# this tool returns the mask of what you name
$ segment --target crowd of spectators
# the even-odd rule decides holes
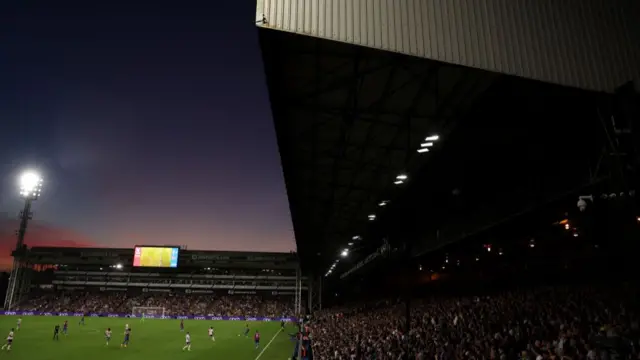
[[[501,360],[584,359],[593,360],[640,359],[640,334],[638,313],[637,287],[626,285],[611,287],[551,287],[496,293],[491,295],[462,297],[437,297],[412,300],[409,327],[406,322],[406,303],[400,300],[384,300],[341,307],[314,313],[311,322],[314,360],[352,360],[497,359]],[[58,294],[52,293],[31,300],[21,306],[24,311],[131,313],[134,307],[162,307],[167,315],[254,316],[293,316],[292,298],[274,298],[254,296],[221,296],[190,294],[147,294],[131,295],[124,292],[95,294],[70,292]]]
[[[156,312],[163,311],[165,315],[225,316],[266,316],[270,317],[293,316],[293,297],[264,297],[252,295],[222,296],[191,294],[159,293],[147,293],[132,295],[125,292],[103,293],[70,293],[51,293],[33,298],[22,304],[18,309],[25,311],[55,312],[118,313],[131,314],[135,307],[157,308]]]
[[[628,286],[618,288],[570,287],[553,287],[500,293],[489,296],[458,298],[434,298],[411,301],[410,328],[406,328],[406,303],[399,301],[387,301],[324,311],[314,315],[313,328],[313,344],[314,360],[361,359],[389,360],[412,359],[521,359],[525,360],[558,359],[640,359],[637,291]]]

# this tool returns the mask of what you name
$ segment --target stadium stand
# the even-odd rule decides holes
[[[431,359],[637,359],[640,354],[640,330],[637,315],[640,310],[637,300],[640,288],[633,272],[635,255],[624,256],[615,243],[600,242],[582,220],[604,225],[599,215],[587,214],[549,221],[540,213],[534,213],[506,224],[487,233],[413,259],[405,267],[406,257],[390,255],[382,260],[363,277],[342,279],[334,289],[340,296],[334,307],[316,313],[313,324],[315,359]],[[546,214],[563,213],[547,207]]]
[[[324,297],[318,302],[310,301],[311,320],[301,334],[311,345],[304,354],[298,348],[293,358],[339,360],[506,359],[639,359],[640,351],[638,322],[637,281],[640,223],[637,198],[638,170],[638,85],[631,82],[611,93],[591,92],[465,68],[453,68],[437,62],[269,29],[266,18],[260,37],[273,114],[301,265],[315,282],[320,275]]]
[[[29,293],[13,311],[47,312],[65,312],[105,314],[128,314],[140,316],[135,309],[154,309],[148,316],[270,317],[276,318],[296,316],[295,301],[306,288],[302,283],[305,279],[300,277],[295,253],[276,254],[188,251],[180,251],[178,262],[180,266],[175,268],[133,267],[134,249],[33,248],[28,250],[27,258],[34,269],[29,276]]]

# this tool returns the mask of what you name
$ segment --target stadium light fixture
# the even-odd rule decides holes
[[[30,170],[25,172],[21,175],[19,180],[20,184],[20,194],[23,198],[28,199],[34,200],[38,198],[41,192],[43,181],[42,177],[38,173]]]
[[[376,215],[374,214],[370,214],[369,216],[368,214],[368,218],[371,222],[372,221],[376,219]]]
[[[423,148],[425,148],[432,147],[434,143],[432,142],[424,142],[426,143],[422,143],[420,146]]]
[[[408,178],[409,177],[405,174],[401,174],[397,176],[396,177],[394,184],[399,185],[404,183]]]
[[[348,245],[349,246],[353,246],[354,243],[353,242],[349,242]]]
[[[426,137],[425,140],[426,142],[430,142],[437,141],[439,140],[439,136],[437,135],[431,135],[433,136]]]
[[[36,171],[32,170],[28,170],[21,174],[19,178],[19,183],[20,195],[24,200],[24,207],[20,214],[20,226],[16,233],[17,237],[16,248],[18,250],[22,249],[24,245],[24,239],[28,224],[32,217],[31,207],[33,201],[38,199],[42,190],[43,180],[40,174]],[[9,277],[9,281],[7,285],[4,306],[4,310],[11,310],[20,298],[21,294],[24,290],[24,279],[27,268],[18,258],[14,258],[13,266]]]
[[[342,258],[343,257],[347,257],[349,253],[348,249],[344,249],[341,253]]]
[[[352,240],[356,241],[361,240],[361,237],[358,235],[355,236],[354,237],[353,235]]]
[[[378,205],[381,207],[386,206],[389,202],[388,200],[385,200],[381,201]]]
[[[122,269],[123,267],[123,265],[121,264],[116,264],[115,267],[117,269]]]
[[[419,153],[424,153],[429,152],[429,148],[425,147],[423,148],[421,148],[416,151]]]

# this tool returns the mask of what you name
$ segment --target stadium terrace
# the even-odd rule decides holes
[[[296,253],[219,252],[182,250],[178,247],[149,247],[137,246],[132,249],[35,247],[14,255],[21,256],[26,270],[21,283],[16,291],[15,304],[22,304],[17,308],[5,309],[5,314],[21,311],[23,315],[37,314],[50,315],[62,313],[72,316],[80,310],[90,316],[135,317],[143,316],[166,318],[196,318],[241,320],[266,319],[281,320],[284,316],[289,320],[297,314],[303,295],[307,295],[306,278],[300,275]],[[231,297],[241,295],[261,299],[236,303],[235,308],[231,307]],[[206,306],[199,306],[207,297],[217,299]],[[101,299],[105,296],[115,299],[105,306]],[[188,295],[188,306],[183,306],[179,300]],[[64,292],[67,296],[58,296],[58,292]]]

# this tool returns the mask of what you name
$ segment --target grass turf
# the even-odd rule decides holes
[[[296,332],[294,325],[288,325],[284,332],[280,331],[280,322],[264,322],[185,320],[185,331],[191,332],[192,352],[182,351],[185,341],[185,334],[179,330],[180,320],[147,319],[143,322],[139,319],[111,318],[86,318],[84,326],[78,324],[79,317],[58,317],[24,316],[22,320],[22,328],[15,333],[12,351],[8,355],[7,350],[0,352],[0,357],[10,357],[15,360],[25,359],[52,360],[138,360],[142,359],[165,360],[187,359],[192,360],[207,359],[246,360],[283,360],[291,357],[293,346],[288,334]],[[10,329],[16,327],[18,316],[0,316],[0,328],[3,344]],[[65,319],[69,321],[69,332],[67,336],[61,334],[59,342],[52,340],[54,325],[62,325]],[[125,326],[128,322],[132,330],[129,348],[121,348]],[[253,335],[256,329],[261,333],[260,349],[254,349]],[[105,345],[104,332],[109,326],[113,332],[110,346]],[[214,326],[216,341],[212,342],[208,337],[207,330],[210,326]],[[249,338],[239,336],[248,322],[251,330]]]

